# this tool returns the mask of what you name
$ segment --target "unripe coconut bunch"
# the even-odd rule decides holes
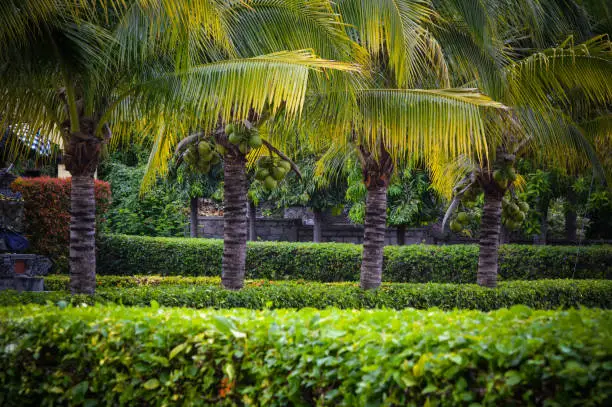
[[[259,159],[257,163],[257,169],[255,174],[255,178],[260,181],[261,181],[265,189],[269,191],[277,187],[278,182],[282,181],[290,170],[291,166],[289,162],[278,157],[264,156]]]
[[[256,129],[249,129],[240,124],[231,123],[226,125],[225,132],[228,137],[228,141],[232,144],[236,145],[242,154],[247,154],[251,148],[259,148],[263,143]]]
[[[529,210],[529,206],[526,202],[517,200],[510,197],[504,197],[502,201],[502,222],[505,227],[510,230],[513,231],[520,229],[526,217]]]
[[[469,224],[472,220],[473,216],[466,212],[462,211],[457,213],[456,217],[452,220],[449,225],[452,232],[458,233],[464,230]]]
[[[517,179],[517,175],[515,170],[512,166],[507,166],[500,169],[495,170],[493,174],[493,179],[496,184],[503,190],[507,189],[509,185],[510,185]]]
[[[221,162],[221,153],[218,149],[219,145],[213,145],[207,141],[199,141],[189,147],[184,154],[184,160],[191,171],[205,174],[209,172],[211,168]]]
[[[471,209],[475,207],[477,203],[478,198],[482,191],[477,185],[472,185],[463,195],[461,198],[461,203],[467,208]]]

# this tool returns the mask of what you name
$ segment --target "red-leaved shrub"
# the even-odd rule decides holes
[[[25,234],[30,242],[30,251],[48,256],[53,259],[56,264],[55,271],[66,271],[68,266],[69,244],[71,178],[61,178],[39,177],[37,178],[18,178],[11,186],[13,191],[22,193],[24,201],[24,224]],[[103,215],[108,209],[111,197],[111,192],[109,183],[103,181],[95,180],[95,190],[97,230],[101,229],[99,224],[104,221]]]

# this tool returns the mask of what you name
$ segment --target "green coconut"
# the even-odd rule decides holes
[[[469,215],[465,212],[459,212],[457,216],[457,221],[463,224],[465,224],[469,222]]]
[[[229,142],[235,145],[239,144],[240,143],[242,139],[240,135],[238,133],[234,132],[232,133],[230,133],[228,138]]]
[[[291,169],[291,165],[289,161],[283,160],[282,159],[279,163],[279,166],[285,169],[285,172],[287,172]]]
[[[284,168],[280,167],[273,167],[271,173],[272,177],[276,180],[278,181],[282,180],[285,176],[286,172],[285,172]]]
[[[516,180],[517,176],[515,169],[513,167],[509,167],[506,172],[507,172],[507,178],[512,182],[514,182]]]
[[[248,143],[251,148],[260,148],[263,143],[263,142],[260,136],[256,134],[254,134],[249,138]]]
[[[225,133],[228,134],[234,133],[236,129],[236,126],[234,124],[230,123],[225,126]]]
[[[499,183],[504,181],[505,179],[504,173],[500,170],[495,170],[493,174],[493,178],[496,183]]]
[[[266,177],[270,175],[268,169],[264,168],[260,168],[256,171],[255,176],[255,178],[258,180],[262,181],[266,179]]]
[[[456,233],[460,232],[463,228],[461,224],[458,222],[454,220],[450,222],[450,225],[449,225],[452,232]]]
[[[264,180],[263,182],[264,186],[267,190],[271,190],[277,187],[277,182],[272,176],[268,175]]]
[[[210,144],[204,141],[201,141],[198,145],[198,151],[201,156],[203,156],[207,154],[211,151],[211,147]]]

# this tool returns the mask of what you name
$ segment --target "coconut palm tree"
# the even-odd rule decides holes
[[[360,53],[357,45],[349,39],[338,17],[333,11],[328,0],[252,0],[248,2],[236,1],[228,2],[222,18],[225,22],[226,33],[233,47],[231,51],[239,57],[252,58],[262,54],[272,55],[280,60],[302,66],[301,76],[292,71],[295,81],[291,87],[285,88],[270,74],[268,78],[256,77],[236,83],[240,88],[233,89],[238,95],[273,88],[275,97],[249,98],[254,101],[249,105],[235,106],[236,93],[216,94],[216,99],[229,108],[209,112],[209,104],[202,104],[198,98],[184,102],[180,109],[191,114],[192,133],[186,137],[183,132],[161,133],[155,139],[144,187],[167,170],[166,164],[175,150],[181,160],[189,146],[196,142],[209,141],[221,146],[224,176],[224,245],[222,283],[227,289],[241,289],[245,273],[247,230],[247,163],[264,154],[289,158],[262,137],[263,147],[248,150],[232,143],[229,129],[240,128],[249,132],[256,132],[268,121],[280,114],[289,123],[298,118],[310,80],[320,81],[319,86],[331,86],[330,82],[316,72],[326,69],[325,76],[336,77],[328,68],[340,71],[355,71],[356,67],[349,61],[356,60]],[[222,65],[233,54],[226,52],[218,52],[214,50],[198,54],[199,58],[208,59]],[[326,60],[316,60],[311,52],[301,51],[306,48],[311,49]],[[348,83],[349,79],[338,77],[338,83]],[[190,82],[189,87],[197,86],[197,82]],[[300,173],[296,166],[292,165],[293,170]],[[202,120],[203,116],[212,120]]]
[[[571,27],[582,36],[589,34],[589,28],[580,25],[580,13],[568,14],[562,6],[581,10],[570,2],[561,3],[549,2],[538,6],[546,7],[546,12],[531,14],[521,1],[507,1],[508,7],[501,8],[494,2],[472,2],[469,7],[463,2],[448,0],[441,7],[448,23],[442,28],[439,38],[449,55],[449,63],[460,78],[478,86],[485,92],[511,108],[488,122],[487,133],[490,150],[485,161],[463,157],[449,166],[439,168],[444,170],[443,180],[447,187],[452,167],[465,175],[460,177],[454,191],[454,198],[443,221],[443,227],[466,193],[478,188],[483,191],[485,199],[480,231],[480,250],[477,280],[481,286],[496,287],[503,196],[522,179],[516,176],[514,166],[518,155],[529,154],[533,158],[566,167],[595,159],[594,151],[568,113],[571,109],[571,92],[578,92],[584,96],[586,102],[602,105],[609,103],[612,89],[607,78],[610,74],[610,43],[605,37],[596,37],[579,45],[574,45],[571,39],[542,51],[541,44],[552,43]],[[471,57],[468,63],[464,58],[466,53]]]
[[[234,5],[211,0],[169,1],[127,1],[11,0],[0,6],[0,67],[1,116],[3,125],[21,125],[63,144],[65,167],[72,175],[70,246],[71,292],[91,294],[95,289],[95,202],[93,198],[93,179],[102,147],[113,134],[120,136],[143,130],[159,135],[171,131],[176,135],[185,134],[194,123],[208,128],[222,116],[240,120],[247,119],[250,109],[265,108],[272,113],[280,106],[291,115],[299,111],[310,69],[321,69],[335,64],[317,58],[309,51],[279,53],[240,59],[226,29],[229,16],[227,8]],[[154,151],[169,151],[171,145],[158,135]],[[163,171],[168,166],[153,155],[150,164]]]
[[[319,131],[309,130],[314,145],[323,145],[320,135],[330,138],[333,144],[318,167],[327,172],[342,166],[350,156],[360,163],[367,192],[365,218],[363,257],[361,267],[361,287],[368,290],[378,287],[382,280],[382,263],[387,211],[387,191],[391,177],[398,166],[415,159],[427,162],[429,157],[438,154],[485,154],[484,122],[481,115],[483,111],[504,107],[473,89],[449,89],[449,74],[439,44],[428,29],[435,14],[429,1],[386,0],[366,3],[355,0],[344,0],[335,3],[336,9],[346,23],[346,30],[367,52],[367,65],[370,70],[370,76],[364,85],[352,93],[313,93],[309,103],[312,108],[306,118]]]

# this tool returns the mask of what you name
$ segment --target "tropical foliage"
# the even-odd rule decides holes
[[[113,404],[196,404],[204,399],[218,405],[265,404],[270,406],[332,404],[342,406],[362,406],[382,400],[399,405],[423,405],[440,400],[440,406],[475,403],[487,405],[543,403],[565,405],[606,405],[609,401],[609,338],[612,330],[609,310],[534,311],[524,306],[488,313],[473,311],[317,310],[313,309],[264,311],[234,310],[140,309],[111,306],[82,307],[28,306],[1,309],[0,361],[6,370],[0,378],[0,403],[11,405],[27,392],[30,401],[40,404],[61,402],[67,404],[101,400]],[[120,338],[121,346],[114,345]]]
[[[246,22],[233,20],[253,9],[242,3],[222,3],[206,0],[192,2],[103,1],[93,3],[61,0],[39,2],[34,0],[25,3],[12,1],[0,9],[3,25],[0,31],[2,71],[2,125],[22,124],[63,144],[66,168],[73,176],[71,263],[75,292],[93,293],[95,286],[95,263],[93,174],[98,164],[101,148],[113,134],[129,136],[139,130],[154,134],[154,146],[145,183],[154,181],[156,172],[167,170],[167,157],[173,142],[194,127],[213,128],[219,117],[237,121],[249,118],[252,110],[271,113],[282,107],[287,118],[296,117],[303,103],[309,72],[326,68],[348,69],[350,65],[318,59],[312,52],[296,47],[267,51],[268,55],[255,54],[241,60],[235,31],[238,26],[245,33]],[[315,13],[315,20],[332,29],[335,23],[325,18],[325,2],[305,8]],[[293,3],[287,2],[279,8],[288,10]],[[254,12],[254,23],[260,17]],[[234,27],[233,35],[228,26]]]

